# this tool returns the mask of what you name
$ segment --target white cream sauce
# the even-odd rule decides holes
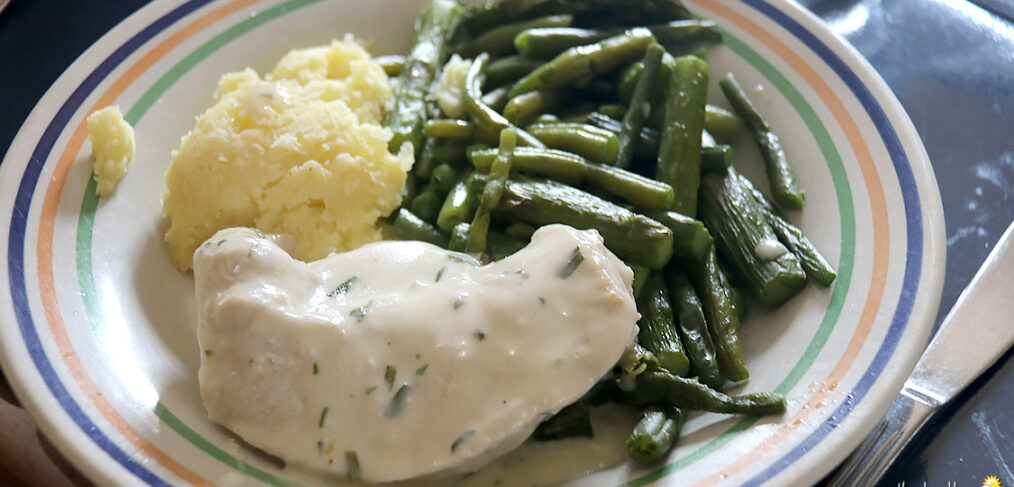
[[[758,259],[767,261],[774,260],[788,252],[788,250],[782,243],[777,240],[769,239],[764,239],[757,244],[754,252]]]
[[[249,229],[226,229],[211,237],[194,256],[199,312],[199,340],[203,352],[200,373],[201,394],[211,419],[231,429],[245,440],[292,465],[326,473],[349,474],[374,483],[466,473],[519,446],[541,421],[582,396],[613,366],[636,333],[637,314],[631,291],[632,272],[604,247],[598,234],[553,224],[537,231],[530,245],[502,261],[479,267],[465,256],[418,242],[381,242],[307,264],[295,260],[263,235]]]

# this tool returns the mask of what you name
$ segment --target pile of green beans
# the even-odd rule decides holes
[[[730,73],[718,82],[732,110],[706,103],[711,74],[705,48],[721,42],[722,35],[714,22],[692,18],[683,6],[671,0],[555,0],[490,2],[467,10],[453,0],[433,0],[416,23],[415,44],[407,57],[385,56],[380,60],[386,73],[397,76],[395,98],[384,122],[395,133],[389,148],[396,152],[404,142],[412,143],[417,157],[403,195],[403,205],[389,220],[395,235],[469,253],[482,262],[500,259],[524,247],[537,227],[555,223],[599,231],[606,246],[634,270],[633,292],[641,316],[638,337],[612,373],[582,399],[543,423],[533,436],[541,440],[593,435],[588,407],[609,400],[640,408],[643,416],[626,443],[632,459],[649,462],[663,457],[677,440],[686,410],[748,415],[777,414],[785,411],[785,399],[778,394],[758,393],[733,396],[721,391],[747,382],[750,376],[738,333],[748,296],[765,306],[778,306],[800,292],[810,280],[827,287],[837,278],[834,270],[813,244],[780,211],[802,209],[804,197],[778,136]],[[471,62],[461,88],[464,118],[443,116],[435,97],[445,63],[452,52]],[[747,136],[760,148],[774,203],[735,169],[733,146]]]

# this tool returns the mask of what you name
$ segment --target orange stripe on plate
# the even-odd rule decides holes
[[[842,356],[821,386],[796,415],[786,421],[767,439],[718,473],[695,483],[692,487],[701,487],[713,485],[736,473],[771,450],[804,423],[806,418],[822,407],[822,403],[835,388],[848,371],[860,352],[872,328],[881,303],[886,283],[890,240],[885,196],[878,172],[870,152],[856,124],[841,101],[827,83],[792,49],[740,13],[714,0],[693,0],[694,2],[728,20],[773,51],[810,85],[828,108],[841,127],[857,159],[870,199],[873,227],[873,251],[872,278],[866,300],[855,331]]]
[[[60,157],[49,182],[42,208],[37,245],[39,285],[45,314],[51,333],[69,371],[84,393],[88,396],[105,419],[128,441],[149,457],[181,479],[191,484],[209,486],[214,484],[186,467],[161,450],[131,426],[117,411],[92,381],[71,342],[59,311],[59,305],[55,291],[52,252],[55,222],[60,197],[71,166],[79,153],[87,136],[86,126],[84,120],[78,124]],[[224,18],[260,0],[236,0],[214,10],[190,23],[157,45],[131,66],[102,94],[87,113],[111,104],[134,82],[160,59],[191,37]]]

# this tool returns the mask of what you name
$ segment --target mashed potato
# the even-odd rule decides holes
[[[264,80],[250,69],[222,76],[215,94],[216,103],[197,119],[196,125],[183,139],[166,175],[168,191],[163,195],[163,213],[172,221],[166,236],[174,264],[182,271],[190,269],[195,248],[221,228],[250,225],[265,232],[291,235],[296,240],[293,256],[304,261],[319,259],[333,252],[349,250],[381,238],[377,220],[400,205],[400,194],[413,159],[408,144],[394,157],[386,148],[392,133],[381,126],[385,106],[392,94],[386,75],[363,48],[348,37],[329,46],[290,51]]]
[[[88,117],[86,123],[93,154],[95,158],[93,170],[95,179],[97,183],[96,192],[98,196],[105,197],[112,193],[119,181],[123,178],[134,155],[135,145],[133,128],[125,121],[119,106],[108,106],[93,112]]]

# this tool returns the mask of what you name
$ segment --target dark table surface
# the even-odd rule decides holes
[[[910,115],[925,144],[940,187],[946,219],[947,253],[946,277],[938,318],[938,325],[1014,215],[1014,0],[799,0],[859,50],[887,82]],[[0,15],[0,132],[0,154],[5,153],[23,120],[51,83],[94,41],[143,4],[132,0],[14,0]],[[987,475],[996,475],[1006,487],[1014,485],[1014,367],[1009,353],[946,410],[943,419],[914,446],[903,462],[889,474],[881,486],[980,486]],[[19,455],[0,454],[0,484],[79,483],[71,470],[56,460],[66,476],[32,476],[34,449],[53,455],[51,446],[32,437]],[[31,422],[8,403],[17,402],[0,388],[0,418],[24,428]],[[23,459],[28,469],[13,464]],[[1011,321],[1009,315],[996,318]]]

